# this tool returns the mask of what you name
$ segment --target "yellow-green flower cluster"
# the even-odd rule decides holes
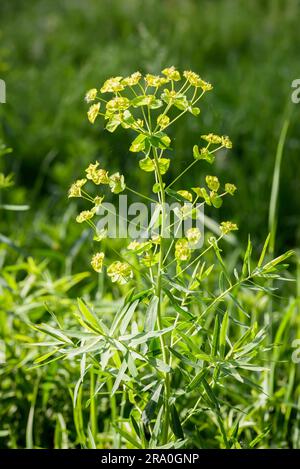
[[[134,240],[127,246],[127,249],[136,253],[139,255],[143,254],[145,251],[151,249],[151,242],[147,241],[141,242]]]
[[[14,185],[13,176],[13,174],[11,174],[5,175],[4,173],[0,173],[0,189],[5,189]]]
[[[221,232],[224,236],[232,231],[238,230],[238,226],[236,224],[229,221],[223,221],[225,222],[221,222],[220,227]]]
[[[172,67],[164,68],[166,69],[162,70],[162,74],[166,76],[169,80],[175,81],[179,81],[181,78],[179,71],[176,70],[174,66],[170,66]]]
[[[90,209],[92,210],[85,210],[81,212],[80,213],[76,218],[77,223],[82,223],[85,221],[87,221],[93,218],[95,214],[95,208]]]
[[[217,192],[220,186],[220,183],[217,177],[216,176],[212,176],[208,175],[206,177],[206,183],[209,189],[215,192]]]
[[[104,196],[95,196],[93,200],[95,207],[99,207],[102,203],[103,199],[104,201]]]
[[[213,88],[211,84],[207,82],[200,78],[200,76],[194,72],[190,71],[184,71],[183,76],[184,74],[184,76],[192,86],[198,87],[202,88],[203,91],[209,91]]]
[[[118,173],[114,173],[109,179],[109,185],[112,193],[118,194],[123,191],[124,191],[126,187],[125,183],[124,176],[117,172]]]
[[[93,88],[91,89],[86,92],[85,99],[86,102],[89,103],[95,100],[97,96],[97,89],[95,88]]]
[[[123,90],[124,89],[124,85],[122,83],[123,77],[121,76],[116,76],[118,77],[113,77],[105,81],[103,85],[100,90],[102,92],[100,93],[105,93],[109,92],[116,93]]]
[[[107,79],[100,89],[100,93],[113,93],[108,98],[104,96],[99,99],[99,89],[93,88],[87,91],[85,99],[88,103],[92,103],[88,111],[88,119],[93,124],[99,114],[104,117],[105,127],[109,132],[113,132],[119,127],[134,129],[138,134],[131,144],[130,151],[144,153],[145,157],[138,163],[142,170],[149,172],[156,171],[155,161],[151,159],[151,148],[162,150],[157,165],[162,175],[168,170],[170,159],[160,157],[164,150],[169,148],[171,141],[165,130],[178,117],[187,111],[196,116],[200,114],[200,108],[195,107],[205,91],[209,91],[214,87],[190,69],[180,73],[173,65],[163,69],[160,74],[147,74],[143,76],[139,71],[127,76],[118,76]],[[124,176],[118,172],[111,175],[106,170],[99,167],[99,162],[94,162],[87,167],[85,179],[76,181],[69,190],[69,197],[84,197],[93,204],[93,209],[81,212],[76,219],[79,224],[86,221],[95,229],[95,240],[100,241],[108,235],[105,229],[99,233],[91,220],[104,199],[100,194],[94,197],[82,190],[85,183],[91,180],[95,185],[107,184],[112,193],[118,194],[126,189]],[[203,203],[219,208],[222,204],[224,194],[234,194],[236,187],[232,184],[226,182],[225,189],[221,194],[219,179],[215,176],[209,175],[205,177],[206,187],[198,187],[187,190],[177,190],[177,199],[186,201],[181,208],[174,209],[174,213],[181,221],[194,216],[196,209],[192,203],[200,197],[204,199]],[[161,255],[160,236],[155,239],[132,241],[127,249],[139,257],[139,262],[147,267],[151,267],[158,263]],[[232,144],[229,137],[210,133],[201,137],[207,142],[202,149],[195,145],[193,149],[194,158],[198,160],[204,159],[211,164],[214,160],[216,151],[220,148],[231,148]],[[181,239],[175,240],[175,259],[177,263],[177,271],[181,272],[180,262],[188,262],[202,235],[198,228],[190,228]],[[127,262],[115,261],[108,267],[107,272],[112,281],[123,285],[133,277],[132,268]],[[104,252],[97,252],[91,259],[92,268],[99,273],[103,270]],[[220,224],[221,235],[225,235],[232,231],[238,229],[235,223],[227,221]],[[156,194],[160,189],[156,181],[152,191]],[[170,108],[177,113],[174,118],[169,112]],[[211,144],[219,146],[211,148]]]
[[[106,109],[108,113],[114,113],[116,112],[125,110],[129,108],[130,104],[130,102],[128,98],[124,97],[116,97],[109,101],[108,101],[106,105]]]
[[[111,278],[112,282],[121,284],[122,285],[127,283],[133,276],[133,272],[129,264],[128,264],[124,262],[116,261],[110,265],[107,270],[107,275]]]
[[[97,103],[92,105],[91,105],[87,113],[88,119],[92,124],[94,123],[99,113],[100,107],[100,102]]]
[[[157,117],[157,125],[162,129],[163,129],[168,126],[169,122],[170,122],[170,118],[165,114],[162,114]]]
[[[159,253],[155,253],[152,251],[148,251],[150,252],[146,252],[146,253],[142,259],[142,263],[147,267],[152,267],[155,265],[159,262]]]
[[[91,163],[85,171],[86,173],[86,178],[90,180],[95,184],[97,185],[102,184],[108,184],[109,182],[108,172],[106,170],[102,169],[98,169],[99,163],[100,162],[97,162],[93,164]]]
[[[169,79],[165,77],[162,77],[157,75],[147,74],[145,77],[145,81],[148,87],[155,87],[157,88],[167,83],[168,83]]]
[[[186,237],[188,241],[191,246],[196,245],[199,241],[201,237],[201,231],[198,229],[200,228],[189,228],[186,233]]]
[[[226,183],[225,185],[225,189],[226,193],[231,194],[229,195],[234,195],[234,194],[237,189],[235,185],[230,183]]]
[[[103,252],[99,252],[95,254],[94,254],[91,260],[91,265],[95,271],[99,273],[102,272],[104,258],[105,256]]]
[[[189,191],[185,190],[180,190],[176,192],[178,193],[176,194],[178,194],[182,197],[190,202],[192,202],[193,198],[192,194]]]
[[[79,179],[72,184],[69,190],[68,195],[69,198],[74,197],[80,197],[82,196],[82,192],[81,190],[87,181],[87,179]]]
[[[134,72],[134,73],[129,76],[130,77],[126,77],[121,81],[122,85],[127,86],[134,86],[138,84],[142,76],[140,72]]]
[[[209,134],[200,136],[202,139],[206,141],[210,144],[218,144],[224,147],[229,149],[232,148],[232,143],[228,136],[219,136],[212,133]]]
[[[162,69],[162,75],[148,74],[144,76],[144,83],[141,83],[142,74],[137,71],[126,77],[118,76],[107,79],[99,90],[102,94],[113,93],[114,97],[109,100],[100,98],[99,102],[92,104],[87,113],[89,121],[93,124],[99,114],[103,116],[108,121],[105,125],[106,131],[113,132],[120,126],[124,128],[130,128],[139,133],[143,132],[142,130],[144,122],[141,119],[142,116],[138,114],[140,108],[146,106],[151,110],[160,109],[166,102],[167,106],[167,111],[173,106],[181,111],[190,112],[196,116],[200,113],[200,109],[193,106],[194,102],[198,100],[201,96],[197,97],[195,93],[189,97],[188,92],[190,86],[186,86],[186,82],[177,92],[174,88],[176,83],[182,79],[180,72],[173,66]],[[191,85],[206,91],[212,89],[211,85],[203,80],[195,73],[191,71],[185,71],[184,76]],[[156,134],[162,131],[170,124],[170,119],[164,111],[157,119]],[[90,103],[98,98],[98,89],[92,88],[86,92],[85,100]],[[158,97],[158,87],[170,84]],[[100,112],[101,105],[100,101],[105,103],[105,111]],[[147,92],[148,88],[155,88],[154,94]],[[139,85],[141,89],[136,92],[133,88],[135,85]],[[136,113],[128,111],[131,108],[137,109]],[[126,95],[122,94],[123,90]]]
[[[175,259],[178,261],[185,261],[189,260],[191,254],[191,250],[189,246],[189,243],[187,239],[182,238],[177,241],[175,245]]]
[[[232,148],[232,143],[228,136],[222,136],[222,138],[221,142],[224,147],[230,149]]]

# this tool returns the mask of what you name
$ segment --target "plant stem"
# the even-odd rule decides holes
[[[157,321],[159,330],[162,330],[163,326],[162,321],[162,275],[164,256],[164,244],[165,218],[165,192],[159,165],[157,150],[154,147],[154,158],[156,170],[156,173],[160,188],[160,199],[162,207],[161,221],[161,242],[160,247],[158,269],[156,287],[156,294],[158,298],[158,308]],[[165,393],[164,404],[164,418],[162,436],[162,443],[165,444],[168,440],[169,424],[170,414],[169,409],[170,387],[170,377],[168,371],[164,375],[164,389]],[[164,334],[160,338],[163,360],[167,364],[169,360],[167,346]]]
[[[144,198],[144,199],[149,201],[153,203],[156,203],[156,200],[148,197],[138,192],[131,188],[127,185],[126,184],[126,189],[134,194],[139,196],[140,197]]]
[[[97,438],[97,416],[96,407],[95,386],[95,374],[94,369],[95,368],[91,367],[90,372],[90,422],[91,432],[93,436],[94,441],[96,442]]]

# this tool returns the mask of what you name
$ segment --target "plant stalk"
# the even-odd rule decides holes
[[[161,218],[161,237],[159,258],[156,288],[156,294],[158,298],[158,303],[157,322],[159,330],[163,330],[162,317],[162,276],[164,256],[164,243],[165,221],[166,217],[165,210],[165,192],[162,177],[159,166],[159,161],[157,151],[154,147],[154,158],[157,178],[160,188],[160,199],[162,207]],[[170,377],[167,371],[164,375],[164,418],[162,434],[162,443],[166,444],[168,440],[170,413],[169,409],[170,389]],[[167,346],[165,337],[163,334],[160,339],[163,361],[167,364],[169,360]]]

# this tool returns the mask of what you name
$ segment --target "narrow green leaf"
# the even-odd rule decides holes
[[[118,389],[121,382],[122,381],[128,367],[128,363],[126,359],[124,359],[122,363],[119,371],[115,381],[111,392],[111,396],[113,396]]]
[[[83,301],[82,299],[78,298],[77,300],[79,309],[84,319],[97,330],[101,333],[103,333],[102,327],[101,327],[97,317],[96,317],[95,313],[92,312]]]
[[[244,257],[242,270],[242,274],[243,278],[244,278],[249,275],[250,275],[251,269],[251,262],[252,245],[251,240],[249,235],[248,240],[248,242],[246,251]]]
[[[227,310],[223,318],[223,320],[221,325],[220,336],[220,354],[221,358],[224,358],[225,354],[226,343],[226,339],[227,333],[229,318]]]
[[[137,299],[130,305],[125,314],[122,320],[120,327],[120,334],[124,334],[132,318],[139,303],[139,299]]]
[[[212,356],[214,357],[217,355],[219,348],[220,327],[220,319],[218,313],[216,317],[215,316],[215,321],[213,334],[212,347]]]
[[[260,268],[263,263],[266,253],[269,243],[271,237],[271,233],[269,233],[266,239],[261,253],[257,267]]]
[[[184,439],[184,436],[180,420],[175,404],[172,404],[170,408],[171,412],[171,427],[174,434],[178,439]]]
[[[141,443],[130,434],[128,432],[116,425],[115,424],[115,428],[118,433],[127,441],[132,444],[135,448],[142,449]]]
[[[155,328],[155,326],[157,318],[157,311],[159,299],[158,297],[154,295],[151,300],[146,311],[145,324],[144,330],[148,332],[149,331],[153,331]]]
[[[205,377],[208,372],[207,368],[203,368],[192,380],[188,386],[187,390],[190,391],[191,391],[197,387],[201,384]]]

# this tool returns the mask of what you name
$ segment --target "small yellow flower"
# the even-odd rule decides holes
[[[162,99],[169,104],[174,103],[177,98],[178,98],[178,94],[177,91],[173,90],[170,90],[166,88],[163,93],[162,95]]]
[[[213,88],[211,84],[207,82],[200,78],[200,76],[194,72],[190,71],[184,71],[183,75],[188,81],[191,85],[196,87],[200,87],[204,90],[202,91],[208,91],[212,89]]]
[[[100,106],[100,102],[97,103],[92,105],[91,105],[87,113],[88,119],[92,124],[94,123],[99,112]]]
[[[95,213],[95,209],[93,208],[94,209],[82,211],[76,218],[76,222],[79,223],[83,223],[85,221],[92,219]]]
[[[109,177],[109,185],[112,193],[118,194],[123,191],[124,191],[126,187],[125,183],[124,176],[118,172]]]
[[[116,97],[111,100],[107,102],[106,107],[108,113],[111,113],[128,109],[130,105],[130,101],[125,97]]]
[[[143,128],[144,124],[144,121],[142,119],[138,119],[133,123],[132,123],[131,127],[134,129],[136,129]]]
[[[11,174],[5,175],[4,173],[0,173],[0,189],[5,189],[14,185],[13,176],[13,174]]]
[[[132,86],[136,85],[140,81],[141,77],[142,76],[140,72],[135,72],[128,77],[124,78],[121,83],[126,86]]]
[[[140,247],[140,242],[139,242],[135,240],[131,242],[127,247],[128,250],[134,251]]]
[[[169,79],[165,77],[161,77],[157,75],[147,74],[145,77],[146,84],[151,87],[155,87],[157,88],[163,85],[164,84],[168,83]]]
[[[231,194],[229,195],[234,195],[234,194],[237,189],[235,185],[230,183],[226,183],[225,185],[225,189],[226,193]]]
[[[116,261],[110,265],[107,270],[107,274],[111,279],[114,284],[116,282],[122,285],[127,283],[133,276],[133,272],[129,264],[118,261]]]
[[[182,197],[191,202],[192,202],[193,197],[191,193],[189,191],[185,190],[180,190],[176,192],[178,193],[176,194],[178,194]]]
[[[228,136],[222,136],[221,138],[221,142],[224,147],[230,149],[232,148],[232,143]]]
[[[161,236],[158,234],[156,234],[152,236],[151,240],[154,245],[159,245],[161,242]]]
[[[89,103],[95,100],[97,96],[97,89],[95,88],[91,88],[93,89],[88,90],[85,96],[85,100],[88,104]]]
[[[169,80],[178,81],[182,78],[181,77],[179,71],[176,70],[174,66],[170,66],[172,67],[164,68],[166,69],[162,70],[162,74],[166,76]]]
[[[93,200],[95,207],[99,207],[102,203],[103,199],[104,201],[104,196],[100,197],[102,196],[95,196]]]
[[[209,189],[215,192],[217,192],[220,186],[220,184],[218,178],[215,176],[208,176],[210,175],[206,176],[206,183]]]
[[[212,133],[211,133],[207,135],[202,135],[201,138],[211,144],[220,144],[226,148],[232,148],[232,143],[228,136],[219,136]]]
[[[105,82],[101,88],[101,90],[100,88],[101,93],[111,92],[115,93],[124,89],[124,85],[121,82],[123,78],[124,77],[118,76],[117,77],[113,77],[105,81]]]
[[[141,259],[141,261],[147,268],[151,267],[155,265],[159,262],[159,253],[154,254],[153,252],[147,252],[145,256]]]
[[[213,85],[212,87],[211,83],[207,82],[203,80],[201,80],[201,84],[200,87],[201,87],[203,91],[209,91],[213,89]]]
[[[170,119],[167,115],[163,114],[162,114],[157,117],[157,123],[160,128],[163,129],[169,124],[170,120]]]
[[[93,256],[91,260],[91,265],[96,272],[101,273],[102,271],[104,258],[104,254],[103,252],[99,252],[94,255]]]
[[[92,181],[97,185],[102,184],[108,184],[109,182],[108,172],[106,170],[102,169],[98,169],[99,163],[98,161],[94,164],[91,163],[85,171],[86,173],[86,178]]]
[[[222,137],[212,133],[210,133],[206,135],[202,135],[201,138],[211,144],[221,144],[222,142]]]
[[[175,259],[178,261],[185,261],[189,260],[191,253],[191,252],[188,241],[186,241],[188,240],[183,238],[178,240],[175,245]]]
[[[229,221],[225,221],[227,222],[221,222],[220,227],[221,232],[224,236],[232,231],[238,230],[238,226],[236,224]]]
[[[201,231],[197,228],[189,228],[186,233],[186,237],[190,245],[194,245],[197,244],[201,237]]]
[[[81,179],[76,181],[71,185],[71,186],[69,190],[68,195],[69,198],[74,197],[81,197],[81,190],[87,181],[87,179]]]
[[[200,87],[201,83],[201,79],[198,74],[194,73],[196,72],[188,71],[184,71],[183,76],[187,79],[190,84],[196,87]]]
[[[108,184],[109,182],[108,172],[107,171],[103,169],[99,169],[95,174],[95,178],[94,176],[93,181],[96,185],[103,184]]]
[[[180,207],[175,207],[174,209],[174,213],[178,219],[185,220],[193,216],[194,210],[195,210],[192,205],[191,203],[185,203]]]
[[[148,241],[140,242],[135,240],[131,242],[127,247],[128,250],[131,251],[135,252],[137,255],[141,255],[145,252],[151,249],[152,244]]]

